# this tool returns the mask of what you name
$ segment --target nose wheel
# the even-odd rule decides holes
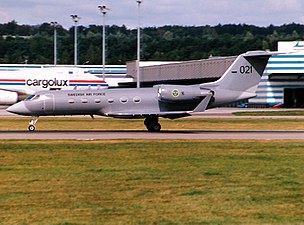
[[[150,116],[147,116],[144,122],[144,123],[146,127],[149,132],[159,132],[161,130],[161,126],[158,121],[158,116],[154,115]]]
[[[30,132],[36,131],[34,130],[36,129],[35,125],[37,122],[39,117],[32,117],[32,119],[29,124],[28,129]]]
[[[32,132],[33,131],[35,131],[36,127],[33,125],[29,125],[28,130]]]

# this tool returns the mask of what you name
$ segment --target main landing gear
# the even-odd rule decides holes
[[[29,124],[28,129],[28,130],[32,132],[35,131],[36,128],[35,125],[37,122],[39,117],[32,117],[32,119]]]
[[[159,132],[161,130],[161,126],[158,122],[158,116],[154,115],[150,115],[152,116],[147,116],[144,122],[144,123],[146,127],[149,132]]]

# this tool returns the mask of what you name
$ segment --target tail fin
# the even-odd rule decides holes
[[[211,90],[214,94],[212,104],[210,107],[216,107],[221,105],[251,98],[256,96],[256,90],[259,83],[261,79],[261,77],[271,55],[279,54],[275,52],[257,51],[252,51],[239,55],[237,58],[220,79],[214,82],[201,84],[200,87],[202,89],[206,89]]]
[[[260,80],[264,70],[271,55],[277,54],[273,53],[264,51],[252,51],[239,55],[237,58],[224,74],[217,82],[209,83],[215,86],[219,89],[223,89],[232,91],[245,92],[254,92]],[[203,83],[202,85],[204,88],[205,86]],[[206,84],[208,87],[208,82]]]

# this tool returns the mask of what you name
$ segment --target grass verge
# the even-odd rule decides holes
[[[302,223],[304,219],[304,151],[304,142],[274,141],[170,141],[141,140],[127,141],[122,140],[94,141],[0,141],[0,156],[1,160],[0,173],[0,224],[7,224],[202,224],[283,224]]]
[[[303,130],[304,119],[275,119],[267,118],[263,119],[257,118],[250,119],[246,118],[242,119],[238,118],[233,118],[229,119],[223,118],[186,118],[182,119],[171,120],[167,119],[159,119],[162,126],[162,130]],[[40,118],[37,124],[37,130],[146,130],[146,128],[143,124],[143,119],[126,119],[98,118],[94,120],[88,118],[65,117],[46,117]],[[0,121],[0,130],[27,130],[27,127],[30,120],[29,118],[6,118]]]
[[[234,112],[233,115],[240,116],[304,116],[304,111],[302,110],[292,110],[290,111],[260,111],[256,112],[252,111],[244,112]]]

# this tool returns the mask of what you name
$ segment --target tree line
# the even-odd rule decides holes
[[[304,33],[304,25],[292,23],[279,26],[271,25],[267,27],[260,27],[252,25],[240,24],[233,24],[210,26],[174,26],[152,27],[143,28],[141,34],[142,51],[141,56],[142,60],[166,60],[170,61],[179,60],[190,60],[207,58],[210,56],[225,56],[236,55],[251,50],[276,50],[278,41],[289,41],[302,40]],[[34,26],[28,25],[19,25],[15,20],[4,24],[0,24],[0,63],[17,63],[52,64],[54,56],[53,48],[54,34],[54,27],[48,23]],[[119,26],[113,25],[106,27],[106,60],[107,64],[122,64],[136,59],[137,29],[129,29],[125,26]],[[91,25],[87,27],[83,26],[78,26],[78,56],[79,64],[101,64],[102,60],[102,26]],[[58,64],[73,64],[74,57],[74,27],[67,29],[60,26],[57,28]]]

